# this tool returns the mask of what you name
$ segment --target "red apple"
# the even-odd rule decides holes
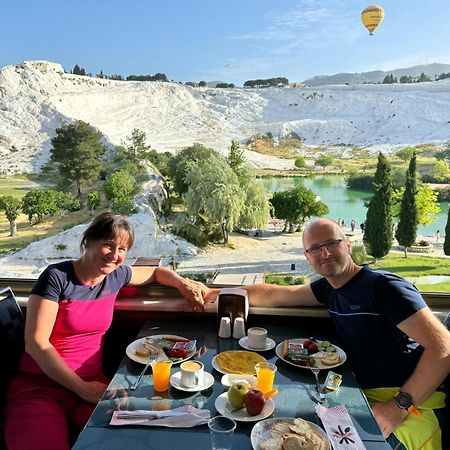
[[[260,414],[263,408],[265,403],[265,399],[264,394],[260,391],[255,389],[248,391],[244,398],[244,402],[247,413],[251,416],[255,416]]]

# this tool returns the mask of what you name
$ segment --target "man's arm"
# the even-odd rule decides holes
[[[399,324],[398,328],[422,346],[424,350],[414,371],[400,390],[410,394],[416,406],[420,405],[440,385],[450,371],[450,332],[433,315],[428,307],[420,310]],[[392,400],[388,402],[373,404],[372,408],[376,419],[386,438],[400,425],[409,413],[398,408]]]
[[[277,307],[318,306],[320,304],[314,295],[310,285],[283,286],[272,284],[258,284],[254,285],[242,286],[241,288],[247,290],[250,306],[269,307]],[[207,297],[207,301],[211,302],[215,301],[221,289],[211,289]]]

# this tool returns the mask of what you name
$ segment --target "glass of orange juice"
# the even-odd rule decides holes
[[[257,388],[264,394],[268,393],[269,391],[273,390],[273,386],[276,370],[277,372],[277,367],[273,364],[266,362],[261,362],[256,364],[255,368],[257,375]]]
[[[171,371],[172,361],[156,361],[151,364],[152,367],[154,387],[155,391],[163,392],[168,390]]]

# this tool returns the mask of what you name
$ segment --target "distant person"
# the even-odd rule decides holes
[[[342,219],[338,218],[337,225],[341,227],[341,220]]]
[[[356,226],[356,222],[353,218],[351,221],[351,232],[354,232]]]
[[[365,224],[363,221],[360,225],[360,228],[363,235],[365,231]]]
[[[440,230],[437,230],[436,233],[436,242],[439,242],[440,238]]]
[[[83,254],[79,259],[66,261],[48,266],[41,275],[32,289],[28,302],[25,330],[25,341],[26,351],[21,360],[19,373],[9,387],[5,412],[5,437],[8,450],[69,450],[69,426],[80,432],[105,390],[108,382],[102,370],[102,351],[104,336],[111,324],[115,300],[120,289],[125,285],[140,285],[158,283],[176,288],[195,310],[203,310],[203,299],[209,290],[203,284],[182,278],[170,269],[162,267],[131,267],[123,265],[126,255],[134,240],[134,232],[131,224],[122,216],[107,212],[99,215],[84,232],[80,246]]]
[[[396,275],[356,265],[351,258],[351,244],[337,224],[327,219],[320,219],[312,222],[306,227],[303,236],[304,253],[311,267],[323,277],[307,285],[295,286],[282,286],[261,284],[243,287],[248,291],[250,305],[264,307],[290,306],[295,307],[323,305],[328,311],[340,343],[347,354],[352,368],[371,405],[374,416],[392,448],[413,450],[422,449],[436,450],[441,448],[441,427],[445,419],[445,393],[438,390],[450,370],[450,334],[443,324],[434,316],[417,290],[411,283]],[[215,289],[209,294],[208,300],[218,293]]]

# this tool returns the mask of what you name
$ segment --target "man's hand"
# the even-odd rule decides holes
[[[371,405],[372,411],[379,426],[385,438],[386,438],[398,428],[403,422],[407,416],[409,412],[402,410],[395,404],[394,400],[390,400],[386,402],[372,403]]]
[[[82,388],[77,394],[84,400],[90,403],[97,403],[101,398],[107,387],[107,384],[102,382],[96,381],[87,381],[83,383]]]

